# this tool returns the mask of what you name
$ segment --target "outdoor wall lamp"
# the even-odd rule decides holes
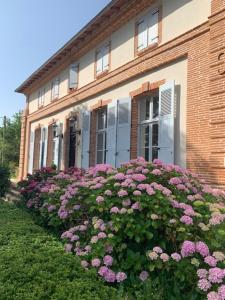
[[[78,129],[78,121],[76,116],[69,118],[69,120],[71,124],[72,125],[74,130],[72,131],[76,134],[81,135],[81,129]]]

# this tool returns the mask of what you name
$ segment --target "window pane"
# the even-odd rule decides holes
[[[140,145],[141,146],[140,150],[140,155],[144,157],[147,160],[149,160],[149,147],[150,143],[149,136],[149,125],[145,125],[141,127]]]
[[[158,124],[156,123],[152,125],[152,161],[157,158],[158,158]]]
[[[148,99],[146,99],[145,106],[145,120],[149,120],[150,116],[150,100]]]
[[[106,120],[106,110],[105,109],[103,110],[99,110],[98,113],[97,119],[98,117],[97,125],[98,125],[97,129],[100,130],[104,129],[105,128]]]
[[[97,164],[102,164],[103,162],[103,151],[97,151]]]
[[[154,97],[153,98],[153,110],[152,117],[153,119],[158,117],[159,113],[159,98],[160,97],[156,96]]]
[[[104,133],[98,133],[97,136],[97,150],[103,150],[104,140]]]

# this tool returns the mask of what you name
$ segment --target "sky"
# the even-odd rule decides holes
[[[25,102],[25,96],[14,92],[17,87],[33,72],[60,48],[84,26],[106,5],[111,1],[109,0],[15,0],[0,0],[0,85],[1,89],[0,96],[0,125],[1,123],[1,117],[5,115],[9,118],[15,113],[24,108]]]

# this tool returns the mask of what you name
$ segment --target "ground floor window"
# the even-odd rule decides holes
[[[77,137],[76,139],[77,133],[77,119],[74,117],[69,120],[69,168],[71,167],[75,167],[76,161],[76,143]]]
[[[43,127],[41,133],[40,150],[40,168],[42,168],[46,166],[46,156],[47,152],[46,154],[47,148],[47,130],[44,126],[44,129]]]
[[[53,127],[53,139],[52,143],[53,143],[52,147],[53,151],[53,164],[58,168],[56,169],[60,169],[61,156],[61,152],[62,136],[62,128],[61,124],[54,124]]]
[[[156,95],[146,96],[140,99],[139,104],[139,155],[143,157],[148,161],[152,161],[158,157],[159,133],[159,97],[158,92]]]
[[[107,134],[107,110],[106,108],[102,108],[97,111],[97,117],[96,143],[96,163],[98,164],[102,164],[106,163],[106,154]]]

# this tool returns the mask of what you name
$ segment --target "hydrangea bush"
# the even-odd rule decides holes
[[[120,169],[115,169],[108,165],[99,165],[86,171],[79,169],[72,169],[66,172],[57,173],[51,169],[45,169],[20,184],[27,207],[39,215],[45,225],[59,232],[65,245],[65,250],[79,256],[84,269],[95,269],[97,274],[106,282],[113,285],[118,285],[137,299],[192,299],[225,300],[225,258],[224,253],[225,239],[225,192],[212,188],[196,175],[175,165],[163,164],[159,159],[151,163],[139,158],[122,165]]]

